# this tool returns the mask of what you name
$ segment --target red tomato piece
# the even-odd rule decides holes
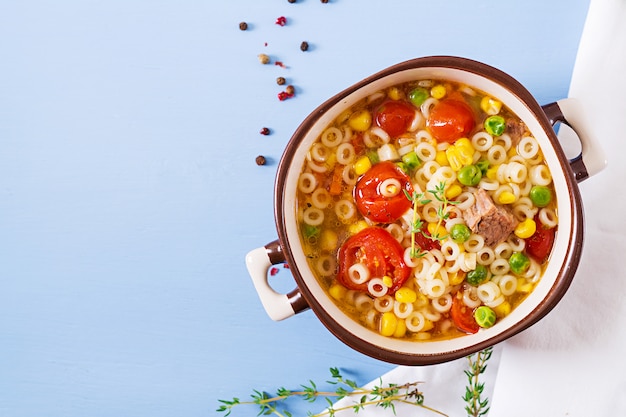
[[[347,239],[341,247],[338,254],[339,268],[337,279],[341,284],[350,289],[367,292],[367,281],[359,284],[354,282],[348,275],[348,271],[351,266],[357,263],[365,264],[370,272],[370,278],[388,276],[392,279],[393,284],[389,289],[388,294],[393,294],[405,283],[411,273],[411,269],[404,261],[404,249],[398,241],[387,231],[378,227],[368,227]]]
[[[391,136],[390,137],[394,138],[406,132],[411,124],[416,115],[416,110],[412,105],[403,101],[387,101],[380,106],[379,106],[375,113],[374,118],[376,125],[380,127]]]
[[[425,223],[423,224],[421,233],[415,233],[415,242],[421,249],[425,251],[429,251],[435,249],[441,250],[441,245],[438,239],[432,239],[430,234],[428,231],[428,225]]]
[[[542,263],[548,258],[553,246],[555,238],[556,228],[546,228],[542,226],[538,218],[534,218],[538,226],[535,233],[531,237],[526,239],[526,252],[536,260],[537,262]]]
[[[457,292],[453,297],[452,305],[450,311],[450,315],[456,327],[461,331],[472,334],[477,333],[480,327],[474,318],[473,313],[473,309],[467,306],[463,301],[462,292]]]
[[[458,139],[467,136],[474,128],[476,124],[474,113],[470,106],[463,101],[452,99],[446,99],[441,101],[433,107],[426,122],[431,133],[437,141],[453,143]]]
[[[361,214],[371,220],[378,223],[390,223],[395,221],[411,207],[411,203],[403,191],[404,189],[412,196],[413,190],[409,177],[396,165],[388,161],[384,161],[375,165],[359,178],[355,186],[354,193],[354,198],[358,209]],[[386,196],[381,194],[381,184],[388,179],[396,179],[400,184],[401,189],[393,196]]]

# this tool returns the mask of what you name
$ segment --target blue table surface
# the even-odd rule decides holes
[[[47,1],[26,0],[0,3],[0,416],[215,416],[219,399],[247,398],[253,389],[296,388],[311,379],[323,385],[330,367],[338,367],[349,377],[362,384],[395,367],[351,350],[331,335],[310,311],[277,323],[266,316],[244,266],[245,253],[276,239],[272,187],[283,148],[302,119],[327,98],[364,77],[397,62],[424,55],[461,55],[494,65],[520,80],[542,104],[566,97],[589,0],[468,1],[464,0],[433,1],[313,0],[167,1],[163,0]],[[279,75],[296,87],[296,97],[279,102]],[[294,281],[283,268],[271,281],[280,289],[293,287]],[[286,66],[261,65],[256,56],[263,52]],[[257,154],[268,158],[265,167],[254,164]],[[257,410],[240,409],[232,415],[255,415]],[[279,15],[287,18],[286,26],[274,24]],[[258,133],[263,126],[272,129],[268,137]],[[309,51],[300,51],[301,41],[309,42]],[[240,21],[248,22],[248,31],[239,30]]]

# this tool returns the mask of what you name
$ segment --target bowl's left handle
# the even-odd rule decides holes
[[[285,319],[309,308],[308,305],[302,296],[301,291],[297,288],[287,294],[282,294],[275,291],[270,285],[268,279],[268,273],[271,266],[285,262],[285,258],[278,239],[262,247],[250,251],[246,256],[246,265],[251,278],[265,310],[271,319],[277,321]]]

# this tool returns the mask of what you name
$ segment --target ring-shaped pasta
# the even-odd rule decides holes
[[[428,279],[424,282],[424,286],[422,288],[426,296],[430,298],[435,298],[440,297],[445,294],[446,290],[446,285],[442,279],[438,278],[434,278],[432,279]]]
[[[446,239],[441,245],[441,252],[443,253],[444,257],[447,261],[453,261],[457,259],[461,253],[461,249],[457,243],[450,239]]]
[[[494,145],[497,145],[502,146],[507,152],[511,147],[512,143],[512,139],[511,138],[508,134],[505,133],[501,135],[494,138],[493,137]]]
[[[439,163],[435,162],[437,161],[426,161],[418,171],[420,171],[420,170],[424,171],[424,177],[428,180],[430,180],[435,173],[440,167]]]
[[[405,320],[406,329],[412,332],[419,332],[425,327],[426,321],[425,317],[421,312],[417,311],[413,311]]]
[[[552,181],[552,177],[550,172],[548,168],[545,164],[540,164],[535,166],[531,167],[529,174],[532,183],[536,185],[541,185],[545,186],[549,185]]]
[[[487,132],[482,131],[477,133],[472,137],[471,142],[474,149],[478,151],[483,152],[487,151],[493,144],[493,137]]]
[[[421,217],[424,221],[434,223],[438,222],[439,219],[438,214],[439,205],[432,201],[422,206],[421,211]]]
[[[421,126],[424,119],[421,113],[416,109],[414,117],[411,122],[407,130],[410,132],[414,132]]]
[[[512,212],[516,219],[521,222],[527,219],[533,219],[538,210],[536,207],[527,204],[523,204],[518,201],[518,204],[514,204],[512,208]]]
[[[400,319],[404,319],[408,317],[414,310],[414,307],[412,303],[402,302],[395,301],[393,305],[393,311],[396,316]]]
[[[394,298],[392,296],[383,294],[374,299],[374,308],[378,311],[382,313],[388,312],[393,310],[395,302]],[[380,279],[381,285],[385,288],[385,292],[387,291],[387,287],[382,284],[382,279],[378,278],[373,278],[372,281]],[[377,283],[374,285],[378,285]]]
[[[479,300],[483,303],[488,303],[493,302],[496,298],[500,296],[501,294],[500,288],[493,282],[489,281],[478,286],[476,290],[476,294]]]
[[[361,312],[371,310],[374,308],[374,302],[371,297],[364,293],[358,293],[355,298],[354,303],[356,309]]]
[[[429,97],[421,104],[420,109],[423,115],[426,119],[429,117],[431,109],[440,101],[433,97]]]
[[[298,180],[298,188],[302,193],[307,194],[312,193],[315,189],[317,185],[317,181],[315,176],[312,173],[306,172],[301,174]]]
[[[364,264],[359,262],[352,265],[348,269],[348,277],[352,283],[358,285],[363,284],[370,279],[370,271],[368,267]]]
[[[467,252],[477,252],[481,250],[485,245],[485,243],[484,238],[480,235],[474,233],[473,232],[465,243],[464,241],[464,247]]]
[[[328,277],[334,274],[336,269],[336,262],[333,256],[327,255],[319,257],[315,264],[316,270],[320,275],[324,277]]]
[[[384,228],[401,244],[405,237],[404,235],[404,231],[400,225],[396,223],[390,223]]]
[[[531,136],[523,136],[520,140],[517,146],[517,153],[521,156],[526,159],[530,159],[534,158],[537,154],[539,150],[539,145],[535,138]]]
[[[485,305],[491,308],[494,308],[498,306],[504,302],[505,301],[505,297],[501,294],[492,301],[487,303],[485,303]]]
[[[420,130],[415,134],[415,138],[418,143],[421,142],[425,142],[432,143],[433,141],[432,135],[426,130]]]
[[[413,270],[413,273],[417,279],[426,279],[429,270],[433,262],[429,261],[425,256],[415,260],[416,265]]]
[[[320,139],[323,144],[329,148],[333,148],[337,146],[343,142],[343,133],[337,127],[331,126],[325,130],[322,134]]]
[[[517,279],[514,275],[506,274],[501,277],[498,283],[499,288],[500,286],[501,293],[505,296],[509,296],[516,292],[517,286]]]
[[[406,247],[403,253],[403,259],[406,265],[410,268],[416,268],[418,265],[418,259],[420,258],[413,258],[412,254],[413,250],[410,246]]]
[[[468,209],[474,205],[475,203],[475,198],[474,194],[468,191],[465,191],[460,194],[455,201],[458,203],[454,205],[458,208],[458,209],[463,211]]]
[[[379,317],[381,314],[373,308],[370,308],[365,315],[365,325],[370,328],[372,329],[376,329],[377,328],[377,324],[379,321]]]
[[[448,293],[432,300],[432,306],[436,311],[440,313],[444,313],[448,312],[451,308],[452,304],[452,298],[451,294]]]
[[[328,147],[325,146],[321,143],[317,142],[310,148],[310,154],[313,161],[321,163],[325,163],[331,153]]]
[[[526,243],[524,239],[518,237],[514,234],[511,234],[507,240],[506,242],[508,243],[513,251],[521,252],[525,249]]]
[[[347,143],[351,141],[352,140],[353,132],[350,126],[349,125],[345,125],[343,129],[343,136],[342,143]]]
[[[490,265],[496,258],[495,254],[492,248],[491,248],[487,246],[483,246],[476,254],[476,262],[481,265],[486,266]]]
[[[319,173],[324,173],[328,171],[328,169],[326,165],[325,164],[321,165],[319,165],[314,162],[310,160],[308,160],[307,163],[307,167],[313,171]]]
[[[425,318],[430,321],[435,322],[439,321],[441,319],[441,315],[442,314],[437,311],[432,311],[428,308],[423,308],[421,311]]]
[[[378,186],[378,190],[379,194],[383,197],[391,198],[396,196],[402,192],[402,185],[397,178],[385,178]]]
[[[343,199],[336,202],[334,208],[335,213],[338,219],[343,222],[346,222],[353,218],[356,213],[356,208],[355,204],[351,201],[346,199]]]
[[[507,163],[506,176],[510,183],[511,182],[519,184],[526,180],[527,176],[527,168],[525,165],[518,162],[510,162],[508,165]]]
[[[487,152],[487,158],[490,164],[494,165],[498,165],[503,163],[506,161],[507,157],[506,149],[502,145],[498,145],[494,144]]]
[[[324,221],[324,212],[316,207],[309,207],[304,210],[303,215],[303,221],[307,224],[313,226],[317,226],[321,225]]]
[[[389,289],[384,283],[382,278],[378,277],[374,277],[369,280],[367,284],[368,291],[372,296],[377,297],[374,303],[375,307],[381,298],[386,295]],[[393,303],[392,305],[391,307],[393,307]]]
[[[431,143],[427,142],[419,142],[415,148],[415,152],[420,160],[424,162],[428,161],[432,161],[435,159],[437,151],[435,147]]]
[[[462,271],[467,272],[471,271],[475,269],[477,264],[478,254],[476,253],[471,253],[463,252],[457,261],[459,264]]]
[[[451,231],[452,227],[458,224],[465,224],[465,223],[462,217],[455,217],[453,218],[448,218],[450,219],[446,221],[445,226],[446,230],[449,232]]]
[[[463,292],[463,296],[462,300],[465,305],[470,308],[475,308],[481,305],[481,300],[478,298],[476,288],[474,287],[470,287],[464,291]]]
[[[558,222],[558,218],[556,212],[551,208],[545,207],[539,210],[538,218],[542,225],[548,228],[553,228],[557,226]]]
[[[354,146],[350,143],[341,143],[336,150],[336,159],[339,164],[346,165],[350,164],[354,161],[355,157],[355,150]]]
[[[501,258],[508,259],[511,255],[513,252],[513,250],[511,246],[508,242],[504,241],[496,245],[493,250],[495,255],[497,258]]]
[[[479,187],[487,191],[493,191],[497,190],[500,185],[500,184],[497,180],[488,178],[487,177],[483,177],[479,182],[478,187]]]
[[[498,275],[503,275],[507,274],[510,270],[510,266],[507,259],[499,258],[497,258],[489,265],[489,269],[492,274],[497,276]]]
[[[372,134],[376,136],[381,140],[383,144],[385,144],[389,143],[390,139],[390,137],[388,133],[380,127],[378,126],[374,126],[369,129],[370,134]]]
[[[357,183],[358,178],[352,164],[347,164],[344,168],[342,172],[342,178],[345,183],[349,185],[353,185]]]
[[[323,188],[318,188],[312,193],[311,204],[318,209],[325,209],[329,207],[332,201],[332,198],[327,190]]]

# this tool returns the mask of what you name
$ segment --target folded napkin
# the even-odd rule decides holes
[[[585,208],[586,233],[580,266],[569,291],[558,306],[538,324],[504,343],[490,416],[569,416],[626,416],[626,358],[626,270],[624,262],[626,254],[626,223],[623,212],[626,205],[626,158],[626,0],[591,0],[572,79],[569,96],[579,100],[608,159],[607,169],[580,184]],[[561,132],[559,136],[569,144],[570,130]]]

